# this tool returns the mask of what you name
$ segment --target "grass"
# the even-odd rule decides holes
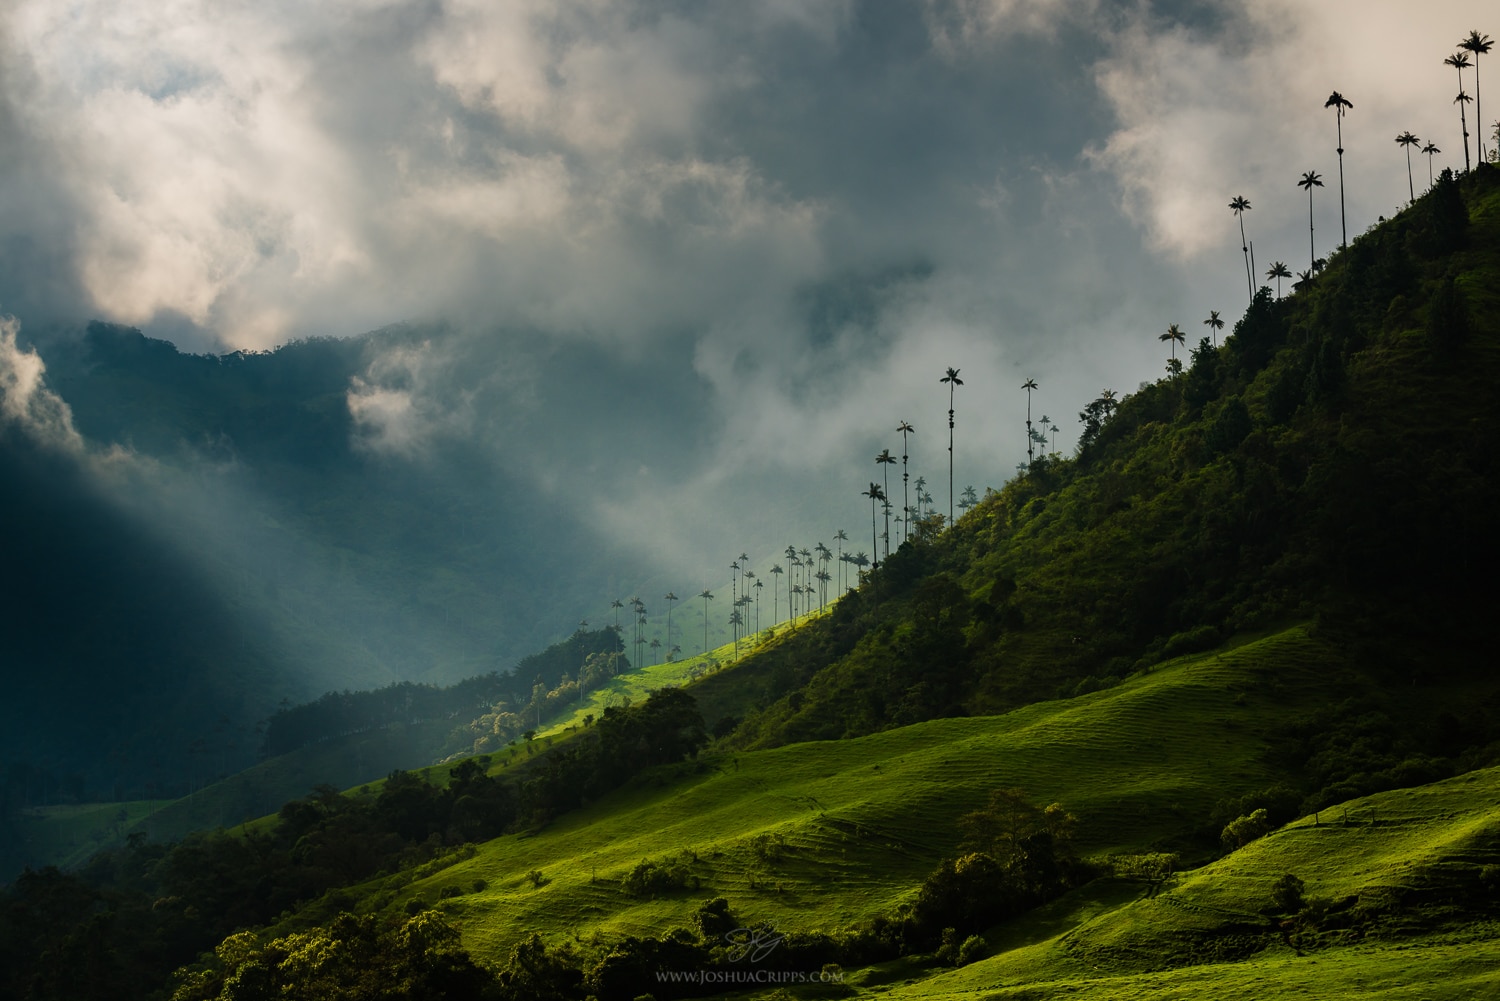
[[[1260,999],[1323,997],[1419,999],[1494,997],[1500,990],[1500,925],[1451,908],[1452,897],[1488,886],[1485,868],[1500,861],[1500,769],[1489,768],[1433,784],[1357,799],[1317,819],[1307,816],[1219,860],[1176,878],[1175,884],[1153,897],[1118,885],[1092,886],[992,938],[998,954],[963,969],[948,971],[886,994],[893,999],[941,999],[962,997],[1185,998],[1245,996]],[[1295,949],[1270,927],[1271,887],[1286,872],[1305,880],[1307,897],[1331,903],[1335,913],[1318,932],[1299,932]],[[1215,948],[1243,954],[1229,961],[1211,961]],[[1040,928],[1044,935],[1016,942],[1028,925]]]
[[[36,867],[51,865],[66,868],[80,864],[98,851],[121,842],[127,832],[173,802],[169,800],[144,800],[138,801],[47,806],[22,810],[17,816],[17,824],[23,844],[24,864]]]
[[[1267,786],[1277,777],[1264,762],[1267,734],[1285,717],[1287,699],[1308,706],[1331,694],[1340,655],[1298,628],[1227,651],[1174,661],[1111,689],[1074,699],[1041,703],[998,717],[936,720],[860,738],[714,756],[650,773],[632,786],[533,835],[511,835],[480,846],[475,856],[413,882],[402,876],[366,887],[365,907],[403,907],[410,898],[438,902],[445,887],[462,894],[441,903],[463,921],[466,945],[482,958],[501,961],[518,938],[535,930],[554,941],[592,935],[655,934],[689,922],[690,911],[705,898],[724,895],[745,922],[771,921],[778,929],[832,929],[895,911],[940,859],[958,847],[957,818],[983,804],[991,788],[1020,786],[1037,802],[1060,801],[1079,817],[1079,844],[1088,854],[1138,850],[1163,843],[1207,816],[1218,799]],[[665,898],[643,901],[624,894],[622,880],[643,859],[681,864],[697,885]],[[526,876],[540,870],[541,886]]]

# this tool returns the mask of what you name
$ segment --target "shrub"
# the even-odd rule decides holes
[[[984,958],[988,952],[987,944],[983,938],[977,935],[971,935],[962,942],[957,954],[957,966],[965,966]]]
[[[1272,888],[1272,901],[1277,913],[1288,914],[1295,914],[1303,909],[1305,884],[1293,874],[1286,874],[1279,878]]]
[[[1265,835],[1271,829],[1267,811],[1262,807],[1248,815],[1239,817],[1226,826],[1221,834],[1221,844],[1226,852],[1235,850]]]

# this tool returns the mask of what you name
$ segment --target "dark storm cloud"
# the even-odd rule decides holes
[[[2,20],[6,77],[2,309],[100,314],[200,345],[264,347],[304,334],[353,334],[400,319],[445,324],[457,334],[400,348],[350,386],[349,403],[366,447],[412,458],[436,435],[492,440],[496,456],[651,560],[686,568],[731,531],[757,539],[827,533],[858,514],[857,493],[899,419],[918,423],[922,468],[936,469],[947,402],[936,379],[947,365],[962,367],[958,485],[998,486],[1024,454],[1022,380],[1042,383],[1038,406],[1071,433],[1072,415],[1104,385],[1124,391],[1159,372],[1155,333],[1218,308],[1232,318],[1244,295],[1225,203],[1237,192],[1252,196],[1260,255],[1291,257],[1299,207],[1281,180],[1328,158],[1320,95],[1335,86],[1354,92],[1370,136],[1415,126],[1422,73],[1370,55],[1428,34],[1457,37],[1482,10],[1455,0],[1419,17],[1397,2],[1328,5],[990,0],[775,2],[730,5],[460,0],[351,0],[321,5],[22,1]],[[1360,134],[1368,154],[1351,163],[1351,213],[1367,224],[1397,198],[1394,169]]]

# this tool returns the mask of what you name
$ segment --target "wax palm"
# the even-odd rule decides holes
[[[1175,346],[1179,343],[1185,343],[1185,336],[1176,323],[1169,325],[1168,330],[1159,336],[1159,341],[1170,342],[1171,348],[1171,360],[1175,362]]]
[[[668,603],[667,620],[667,643],[670,645],[672,641],[672,626],[671,622],[672,610],[672,603],[680,599],[676,596],[674,592],[669,591],[663,598]]]
[[[954,390],[964,382],[958,377],[959,368],[948,367],[945,376],[940,379],[940,383],[946,383],[950,385],[950,406],[948,412],[948,424],[950,432],[949,459],[950,514],[949,519],[950,525],[953,520],[953,469],[954,447]]]
[[[1229,204],[1239,221],[1242,237],[1242,251],[1245,257],[1247,272],[1247,287],[1252,302],[1254,297],[1253,280],[1250,263],[1248,242],[1245,236],[1243,221],[1243,212],[1250,210],[1251,206],[1250,202],[1242,196],[1236,196]]]
[[[1411,147],[1419,143],[1420,139],[1409,131],[1405,131],[1394,138],[1396,142],[1405,148],[1408,169],[1409,191],[1409,203],[1414,201],[1414,183],[1412,177],[1410,154]]]
[[[1442,151],[1434,143],[1429,142],[1421,148],[1421,152],[1429,156],[1429,188],[1433,185],[1434,181],[1432,156]]]
[[[1026,423],[1028,443],[1028,466],[1034,462],[1034,457],[1032,431],[1032,425],[1030,414],[1031,392],[1039,388],[1033,379],[1028,378],[1022,387],[1027,393],[1027,414]]]
[[[779,606],[780,578],[784,575],[784,571],[780,564],[774,564],[769,571],[777,578],[773,583],[773,624],[779,621]]]
[[[1464,106],[1468,103],[1472,103],[1473,99],[1463,91],[1461,91],[1455,98],[1453,103],[1458,104],[1461,110],[1461,121],[1464,116]],[[1465,144],[1466,173],[1469,169],[1468,144],[1468,135],[1466,121],[1463,126],[1464,130]]]
[[[903,515],[906,520],[905,524],[907,527],[903,529],[903,543],[909,535],[909,527],[911,515],[908,488],[908,435],[915,433],[915,428],[904,419],[898,425],[897,431],[901,434],[903,439],[902,472],[903,494]]]
[[[1471,30],[1470,34],[1459,43],[1460,48],[1473,54],[1473,58],[1476,92],[1475,96],[1476,110],[1476,119],[1480,124],[1480,132],[1476,138],[1477,153],[1479,162],[1486,162],[1483,142],[1482,109],[1478,70],[1478,57],[1491,51],[1493,42],[1488,35],[1482,34],[1476,30]]]
[[[709,621],[708,602],[714,599],[714,595],[707,588],[698,595],[705,601],[704,618],[704,640],[703,651],[705,655],[708,650],[708,633]]]
[[[842,542],[849,540],[845,530],[841,529],[836,532],[834,537],[836,541],[838,552],[838,558],[842,563],[843,557]],[[843,571],[841,566],[839,584],[841,592],[844,586]]]
[[[1277,281],[1277,294],[1278,300],[1281,296],[1281,279],[1292,277],[1292,273],[1288,267],[1284,262],[1277,261],[1273,263],[1266,273],[1268,278],[1275,278]]]
[[[876,523],[876,502],[886,500],[880,486],[881,485],[871,482],[867,491],[862,492],[862,495],[869,497],[872,504],[872,549],[878,554],[879,550]],[[878,559],[875,564],[878,568]]]
[[[1460,92],[1454,103],[1458,103],[1460,107],[1466,172],[1470,169],[1469,144],[1469,134],[1467,130],[1466,113],[1463,105],[1470,100],[1463,91],[1462,69],[1470,67],[1471,63],[1466,53],[1461,51],[1444,59],[1444,64],[1452,66],[1458,71],[1460,86]]]
[[[875,461],[884,467],[896,463],[896,458],[890,454],[889,449],[884,449],[876,456]],[[887,506],[885,523],[886,539],[885,556],[889,558],[889,506]],[[884,490],[888,495],[889,485],[889,474],[888,469],[883,469],[884,477]]]
[[[1342,167],[1342,157],[1343,151],[1341,133],[1341,123],[1346,109],[1352,108],[1352,104],[1335,90],[1325,102],[1325,108],[1332,107],[1336,109],[1336,118],[1338,125],[1338,146],[1337,150],[1340,176],[1340,193],[1342,246],[1347,246],[1347,229],[1344,205],[1344,179]]]
[[[1320,176],[1314,171],[1305,172],[1297,185],[1307,190],[1309,202],[1310,252],[1311,259],[1315,262],[1316,258],[1314,246],[1313,230],[1312,193],[1313,188],[1323,186]]]

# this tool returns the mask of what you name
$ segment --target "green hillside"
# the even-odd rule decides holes
[[[394,982],[409,996],[626,1000],[711,995],[709,985],[660,979],[665,970],[727,975],[755,966],[843,979],[748,991],[744,997],[924,997],[1483,996],[1495,983],[1500,701],[1487,629],[1496,603],[1494,510],[1500,507],[1500,357],[1500,171],[1443,179],[1408,211],[1361,236],[1283,301],[1262,290],[1224,345],[1199,344],[1188,367],[1123,398],[1108,391],[1084,406],[1085,437],[1076,457],[1047,456],[947,529],[933,521],[825,613],[773,635],[732,664],[725,654],[608,676],[583,694],[559,675],[458,729],[482,755],[370,782],[344,795],[325,787],[236,832],[194,835],[175,848],[138,842],[94,859],[76,876],[29,874],[4,898],[0,963],[11,983],[47,984],[35,997],[83,997],[103,983],[148,983],[175,999],[372,996]],[[743,953],[746,936],[772,952]]]

